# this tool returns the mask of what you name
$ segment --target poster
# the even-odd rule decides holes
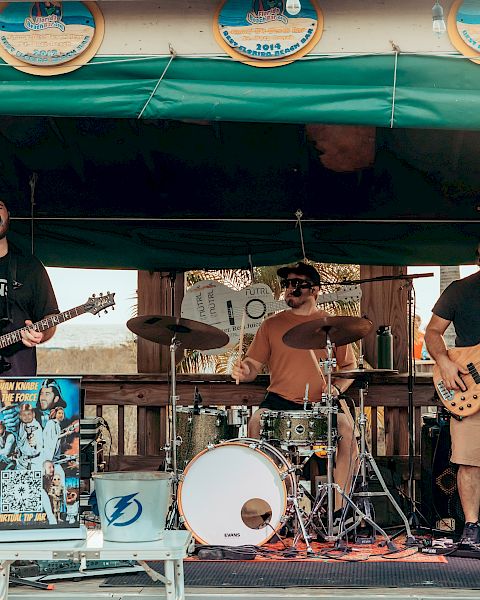
[[[0,530],[79,528],[80,442],[80,379],[76,378],[3,378],[0,381]]]

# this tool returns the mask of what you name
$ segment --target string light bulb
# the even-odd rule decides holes
[[[437,34],[439,37],[446,32],[446,26],[444,18],[444,11],[442,6],[440,5],[438,0],[437,0],[432,8],[432,17],[433,25],[432,23],[433,32]]]
[[[287,0],[286,3],[285,8],[286,6],[286,11],[291,15],[297,15],[301,10],[301,5],[300,0]]]

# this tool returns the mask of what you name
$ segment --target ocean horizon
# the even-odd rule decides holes
[[[134,340],[136,336],[127,328],[125,324],[107,324],[94,322],[90,325],[87,324],[83,325],[66,323],[58,326],[55,334],[53,338],[43,344],[41,348],[50,349],[83,348],[95,346],[100,347],[115,347]]]

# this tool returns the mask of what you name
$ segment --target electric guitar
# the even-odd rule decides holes
[[[469,373],[461,376],[467,389],[466,391],[448,389],[441,378],[439,366],[435,365],[433,369],[433,382],[440,398],[443,404],[450,412],[459,417],[465,417],[473,415],[480,410],[480,344],[470,347],[462,347],[452,348],[448,350],[448,355],[450,359],[464,366]]]
[[[182,301],[181,310],[181,317],[199,321],[216,327],[227,333],[230,339],[228,344],[222,348],[202,352],[206,354],[217,354],[235,346],[239,342],[242,317],[245,312],[245,333],[254,333],[259,327],[265,317],[288,307],[284,300],[275,300],[271,288],[265,284],[254,284],[246,287],[239,291],[234,290],[216,281],[206,280],[197,282],[187,290]],[[345,286],[336,292],[324,294],[317,298],[318,305],[336,301],[358,301],[362,294],[360,286]]]
[[[83,314],[88,312],[96,315],[106,309],[115,305],[114,296],[116,294],[107,292],[107,294],[97,296],[93,294],[84,304],[63,312],[49,316],[31,325],[20,328],[11,332],[0,335],[0,349],[10,346],[22,340],[22,331],[32,330],[42,332]],[[0,356],[0,373],[7,371],[11,366],[3,356]]]

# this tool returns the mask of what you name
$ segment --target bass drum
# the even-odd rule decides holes
[[[289,472],[293,466],[277,449],[265,442],[244,438],[221,443],[201,452],[189,463],[180,479],[178,490],[178,501],[179,513],[186,528],[190,530],[197,541],[202,544],[235,546],[248,545],[263,545],[282,527],[289,505],[286,496],[296,496],[297,490],[296,478]]]

